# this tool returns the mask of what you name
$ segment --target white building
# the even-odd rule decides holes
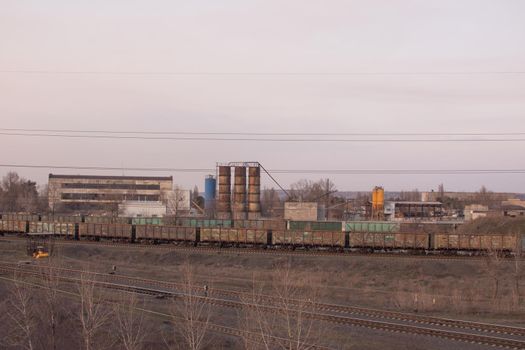
[[[124,201],[118,205],[119,215],[125,217],[161,217],[165,216],[167,212],[167,208],[165,204],[161,202],[128,201],[127,201]]]

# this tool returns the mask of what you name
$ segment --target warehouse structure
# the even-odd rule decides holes
[[[405,220],[426,218],[430,219],[435,218],[441,218],[442,214],[442,202],[431,202],[409,201],[386,201],[384,208],[384,215],[386,220],[406,219]]]
[[[123,202],[160,203],[166,204],[173,187],[173,177],[108,176],[78,175],[61,175],[49,174],[48,188],[49,206],[52,211],[59,209],[92,210],[107,210],[110,208],[117,208]]]

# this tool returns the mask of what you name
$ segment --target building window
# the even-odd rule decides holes
[[[62,188],[79,189],[104,189],[127,190],[160,190],[160,184],[120,184],[116,183],[112,184],[90,183],[62,183],[61,186]]]
[[[160,201],[160,195],[148,195],[128,194],[124,195],[118,194],[111,194],[89,193],[62,193],[60,197],[64,200],[89,201],[109,201],[120,202],[125,200],[132,201],[137,201],[156,202]]]

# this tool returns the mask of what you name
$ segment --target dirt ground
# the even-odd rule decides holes
[[[270,283],[276,271],[286,264],[290,265],[298,287],[314,290],[320,302],[385,309],[511,325],[525,326],[525,311],[520,293],[525,292],[521,263],[490,259],[474,260],[427,260],[419,258],[386,258],[355,256],[319,257],[233,253],[223,250],[219,252],[190,252],[177,250],[143,249],[78,245],[56,245],[54,254],[68,267],[88,269],[92,271],[109,272],[113,266],[117,266],[117,274],[168,281],[181,281],[182,267],[188,263],[194,268],[196,284],[225,289],[249,291],[256,285],[271,293]],[[322,331],[326,337],[330,338],[329,345],[344,349],[478,349],[483,347],[420,336],[414,336],[350,327],[340,329],[331,325]],[[3,261],[27,260],[22,243],[0,241]],[[211,334],[208,349],[243,348],[243,344],[234,337]],[[239,325],[238,315],[232,310],[218,308],[214,311],[213,320],[234,327]],[[164,308],[159,300],[149,300],[150,307],[160,310]],[[154,329],[162,329],[164,320],[153,318],[152,323]],[[156,337],[152,337],[151,348],[157,348]]]

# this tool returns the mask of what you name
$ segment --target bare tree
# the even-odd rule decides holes
[[[264,291],[263,293],[264,286],[257,283],[254,276],[252,283],[252,289],[250,293],[241,298],[243,308],[239,315],[239,323],[244,332],[243,340],[245,349],[272,349],[272,337],[274,333],[275,324],[278,320],[277,313],[272,313],[268,314],[264,308],[257,306],[265,304]],[[256,339],[252,337],[255,333]]]
[[[277,191],[272,187],[271,189],[265,188],[262,192],[261,205],[264,216],[269,217],[273,217],[282,216],[283,208],[283,204],[281,200]]]
[[[336,188],[333,182],[329,179],[321,179],[315,182],[305,179],[301,179],[291,185],[290,194],[291,199],[299,201],[310,201],[322,203],[326,203],[327,201],[326,196],[330,196],[331,193],[335,192]]]
[[[79,312],[80,330],[82,338],[83,346],[86,350],[90,350],[94,348],[104,327],[108,322],[111,314],[108,307],[103,303],[102,299],[96,290],[96,285],[95,281],[89,279],[88,275],[82,273],[78,287],[80,302]]]
[[[173,301],[171,314],[172,313],[174,329],[173,333],[181,336],[185,344],[187,349],[196,350],[203,349],[210,322],[211,312],[210,304],[206,300],[208,289],[206,285],[202,290],[195,288],[195,272],[188,260],[182,266],[182,285],[180,291],[180,295]]]
[[[501,266],[503,259],[502,252],[496,249],[491,249],[487,251],[487,255],[485,261],[485,266],[487,271],[487,275],[493,280],[493,288],[492,299],[496,300],[499,294],[500,281],[501,275]]]
[[[513,285],[513,293],[515,304],[517,307],[521,306],[521,299],[522,299],[521,295],[520,282],[523,275],[523,267],[522,265],[523,263],[521,258],[518,253],[514,258],[514,262],[512,267],[513,271],[514,282]]]
[[[142,348],[147,332],[147,327],[144,321],[144,313],[138,310],[139,304],[139,300],[136,294],[121,294],[121,300],[115,304],[114,316],[115,316],[116,333],[122,345],[125,350],[138,350]]]
[[[0,210],[14,212],[34,212],[38,207],[39,200],[36,182],[31,181],[20,177],[16,172],[10,172],[4,176],[0,184]]]
[[[261,293],[265,288],[254,283],[252,293],[243,300],[244,308],[241,322],[248,333],[253,332],[258,333],[260,340],[259,344],[255,344],[250,338],[245,338],[245,345],[256,348],[273,349],[277,348],[289,350],[303,350],[319,344],[323,328],[320,322],[313,319],[312,315],[319,311],[317,305],[317,290],[312,287],[317,284],[307,278],[299,277],[291,267],[290,261],[275,269],[269,289],[272,296],[271,300]]]
[[[41,277],[43,289],[41,293],[43,302],[42,305],[42,311],[41,316],[48,331],[46,334],[48,338],[48,348],[55,350],[57,349],[58,341],[57,333],[60,323],[60,317],[62,310],[62,300],[59,289],[60,277],[52,254],[51,257],[47,265],[41,265]]]
[[[176,222],[178,217],[183,216],[189,212],[191,205],[189,196],[189,192],[183,189],[179,186],[175,184],[173,191],[166,192],[163,196],[162,201],[166,203],[167,215],[174,222]]]
[[[35,341],[34,337],[37,326],[35,309],[34,294],[32,288],[28,285],[22,283],[18,275],[16,273],[13,278],[13,285],[10,291],[10,297],[7,303],[7,314],[10,326],[9,333],[3,340],[7,345],[13,346],[17,346],[23,349],[30,350],[35,349]]]

